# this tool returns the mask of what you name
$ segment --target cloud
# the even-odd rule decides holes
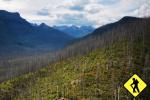
[[[71,25],[75,25],[79,26],[84,25],[90,25],[95,24],[90,21],[88,21],[88,18],[87,20],[83,14],[76,14],[72,15],[68,14],[63,14],[65,15],[61,16],[62,17],[61,20],[57,21],[57,24],[60,25],[66,25],[64,24]]]
[[[150,3],[146,3],[148,4],[144,4],[139,7],[140,8],[136,10],[139,10],[137,11],[139,15],[139,16],[143,17],[141,16],[150,17]]]
[[[44,8],[37,12],[37,15],[43,16],[47,16],[51,13],[48,12],[49,10],[45,8]]]
[[[5,1],[13,1],[11,0],[2,0]]]
[[[121,0],[101,0],[98,2],[104,5],[111,5],[116,3],[120,1]]]
[[[49,25],[88,25],[99,26],[116,21],[125,16],[135,16],[137,17],[150,16],[150,0],[31,0],[9,0],[10,2],[6,2],[7,0],[0,0],[0,9],[7,10],[11,12],[19,12],[21,15],[23,17],[29,21],[32,22],[41,23],[43,22]]]
[[[71,9],[69,10],[73,10],[82,11],[84,8],[81,6],[74,6],[69,8]]]

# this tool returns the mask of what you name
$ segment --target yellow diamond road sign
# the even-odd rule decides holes
[[[140,77],[135,74],[124,84],[124,87],[135,97],[141,93],[144,89],[144,87],[145,89],[147,85],[146,84]]]

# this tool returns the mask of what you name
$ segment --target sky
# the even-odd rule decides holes
[[[101,26],[105,24],[114,22],[120,19],[125,16],[145,17],[149,17],[150,15],[150,0],[0,0],[0,10],[6,10],[10,12],[19,12],[22,17],[29,21],[33,23],[38,23],[36,24],[44,23],[48,24],[50,26],[57,25],[61,26],[62,25],[77,25],[75,26],[90,25],[96,27],[97,27]]]

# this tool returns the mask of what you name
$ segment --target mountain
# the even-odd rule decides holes
[[[5,52],[9,53],[13,53],[26,52],[37,51],[35,52],[48,51],[55,50],[59,49],[63,47],[69,42],[74,39],[73,37],[65,33],[48,26],[47,25],[43,23],[40,25],[34,25],[30,23],[21,17],[19,13],[13,13],[2,10],[0,10],[0,55],[5,53]]]
[[[87,35],[94,31],[94,28],[91,26],[83,26],[79,27],[72,25],[74,26],[54,26],[53,28],[57,29],[66,33],[74,37],[79,38]]]
[[[138,22],[140,20],[142,20],[142,18],[133,17],[129,16],[126,16],[122,18],[118,21],[113,23],[112,23],[104,25],[100,27],[95,30],[94,30],[92,35],[95,34],[100,34],[104,32],[111,31],[116,28],[122,25],[127,23]]]
[[[38,71],[17,77],[9,80],[0,84],[0,99],[4,100],[14,99],[37,99],[41,98],[47,100],[47,99],[54,100],[116,100],[131,100],[135,99],[128,91],[124,87],[124,83],[136,73],[147,85],[147,87],[135,98],[139,100],[148,100],[150,97],[149,92],[150,88],[148,85],[150,84],[150,49],[150,18],[141,18],[125,17],[120,20],[114,23],[108,24],[97,29],[91,34],[75,42],[63,50],[54,54],[57,59],[56,63],[52,63],[47,66],[47,68],[43,68]]]

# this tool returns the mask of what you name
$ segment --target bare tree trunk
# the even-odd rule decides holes
[[[114,99],[117,100],[117,94],[115,89],[114,94]]]
[[[118,96],[117,94],[118,100],[120,100],[120,86],[118,86]]]

